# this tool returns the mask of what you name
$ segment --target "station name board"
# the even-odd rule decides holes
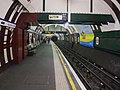
[[[10,22],[0,18],[0,25],[3,26],[14,28],[16,27],[16,24]]]
[[[49,20],[62,20],[62,15],[49,15]]]

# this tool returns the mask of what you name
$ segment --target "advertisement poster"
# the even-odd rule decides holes
[[[80,35],[80,44],[88,47],[94,48],[94,34],[90,25],[77,25],[77,29],[78,28],[80,29],[78,30]]]

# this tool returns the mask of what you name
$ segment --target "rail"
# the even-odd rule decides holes
[[[89,78],[92,74],[92,78],[95,77],[95,78],[91,80],[93,80],[95,85],[97,85],[96,87],[100,89],[98,90],[119,90],[120,88],[120,81],[113,77],[105,71],[103,70],[105,69],[97,67],[95,63],[91,63],[89,59],[85,58],[79,54],[75,51],[71,49],[64,46],[64,47],[59,44],[57,44],[58,46],[64,54],[68,59],[71,64],[74,68],[77,73],[79,74],[81,80],[82,77],[83,79],[82,81],[86,83],[84,84],[89,86],[88,87],[92,90],[96,90],[96,88],[90,84],[90,83],[85,76],[85,75],[80,74],[83,72],[80,70],[80,68],[81,66],[83,70],[83,67],[86,71],[86,72],[89,76]]]

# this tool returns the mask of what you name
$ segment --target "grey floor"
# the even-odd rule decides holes
[[[17,65],[14,65],[7,69],[7,70],[0,74],[0,90],[55,90],[55,83],[54,66],[52,49],[50,44],[42,44],[38,49],[36,54],[34,56],[30,56],[26,58],[23,62]]]

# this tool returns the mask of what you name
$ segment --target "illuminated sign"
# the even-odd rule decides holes
[[[62,15],[49,15],[49,20],[62,20]]]
[[[96,45],[99,45],[99,37],[96,37]]]

